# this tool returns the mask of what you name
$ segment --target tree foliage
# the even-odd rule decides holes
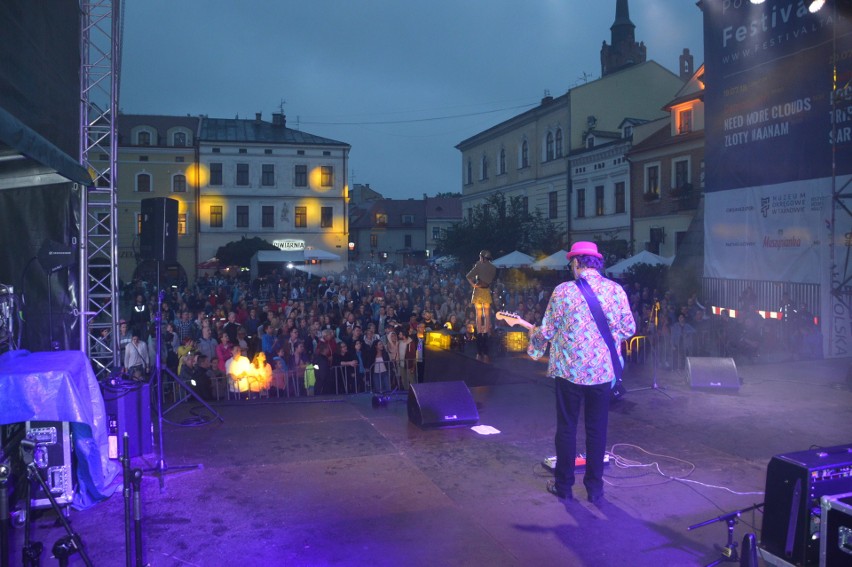
[[[495,258],[519,250],[533,256],[548,255],[561,248],[562,243],[560,227],[543,217],[540,212],[531,213],[526,210],[521,197],[512,197],[508,199],[499,193],[489,197],[486,202],[475,206],[468,217],[444,231],[437,240],[436,251],[439,255],[446,254],[455,256],[464,263],[475,260],[482,249],[489,249]]]
[[[220,266],[234,266],[249,267],[250,261],[252,257],[257,251],[266,250],[279,250],[276,247],[267,241],[258,237],[249,238],[243,237],[238,241],[232,241],[219,248],[216,253]]]

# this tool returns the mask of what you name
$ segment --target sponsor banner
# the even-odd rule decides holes
[[[837,174],[852,172],[852,99],[845,94],[852,89],[842,89],[852,77],[852,24],[847,16],[838,17],[832,2],[816,14],[811,14],[803,0],[768,0],[761,4],[753,4],[748,0],[704,0],[705,28],[706,192],[766,185],[831,176],[834,162]],[[832,96],[835,61],[840,96]],[[831,141],[837,139],[834,157]]]
[[[821,283],[828,247],[825,231],[831,217],[831,180],[822,179],[803,182],[793,182],[721,193],[707,193],[705,201],[705,276],[722,278]]]

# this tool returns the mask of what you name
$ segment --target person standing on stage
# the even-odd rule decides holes
[[[477,352],[476,359],[485,362],[490,362],[489,355],[488,342],[491,329],[491,311],[492,299],[490,287],[496,276],[497,268],[491,262],[492,257],[489,250],[481,250],[479,260],[465,277],[473,287],[471,302],[475,308],[476,316],[475,320]]]
[[[585,405],[584,411],[586,438],[586,467],[584,482],[590,502],[597,502],[603,495],[603,476],[609,406],[616,375],[610,349],[600,330],[581,286],[592,291],[614,342],[614,348],[619,351],[621,342],[635,334],[635,323],[626,294],[621,286],[601,275],[604,266],[603,257],[593,242],[575,242],[567,256],[576,280],[559,284],[552,293],[540,326],[530,328],[528,354],[535,359],[541,358],[549,342],[550,350],[547,375],[555,379],[557,424],[555,440],[556,454],[555,480],[548,483],[547,491],[562,499],[571,499],[577,449],[576,432],[581,405]]]

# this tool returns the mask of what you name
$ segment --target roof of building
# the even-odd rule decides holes
[[[373,202],[356,217],[351,220],[350,229],[369,228],[375,226],[375,217],[378,213],[387,215],[387,223],[381,226],[387,229],[410,228],[417,227],[421,228],[425,227],[426,211],[424,200],[417,200],[413,199],[401,200],[384,199]],[[413,215],[412,223],[403,223],[403,215]]]
[[[425,214],[427,220],[456,219],[460,220],[462,217],[462,207],[460,198],[452,197],[426,197],[425,202]]]
[[[347,143],[289,128],[284,124],[274,124],[263,120],[234,118],[232,119],[203,117],[199,140],[206,142],[231,142],[312,145],[351,147]]]
[[[147,115],[141,114],[129,114],[119,113],[117,120],[118,138],[119,145],[123,145],[123,142],[131,140],[131,134],[133,129],[139,126],[148,126],[155,129],[158,134],[158,139],[156,143],[152,140],[152,145],[161,146],[166,146],[166,141],[165,136],[168,130],[175,127],[183,127],[189,129],[195,137],[198,132],[200,117],[194,116]]]

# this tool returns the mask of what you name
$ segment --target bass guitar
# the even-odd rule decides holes
[[[496,319],[504,321],[511,326],[519,325],[524,327],[529,330],[536,326],[521,318],[518,314],[504,311],[496,312]]]

